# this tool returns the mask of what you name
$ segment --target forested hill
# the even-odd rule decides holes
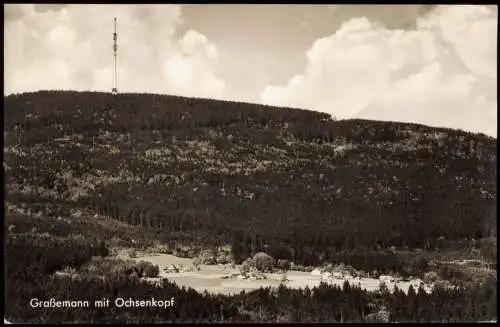
[[[434,247],[444,240],[448,241],[491,236],[496,232],[496,139],[480,134],[413,124],[360,120],[332,120],[328,114],[309,111],[242,103],[145,94],[121,94],[116,96],[106,93],[48,91],[4,96],[6,202],[13,207],[22,207],[39,215],[66,216],[78,208],[84,212],[95,211],[124,222],[176,232],[184,238],[203,243],[231,243],[236,256],[242,258],[263,248],[277,257],[289,256],[304,264],[313,264],[337,251],[391,246],[417,248]]]

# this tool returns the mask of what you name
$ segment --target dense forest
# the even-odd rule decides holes
[[[50,215],[68,215],[71,208],[90,209],[123,222],[192,235],[209,242],[234,244],[238,262],[250,254],[265,249],[307,265],[335,255],[339,251],[401,247],[434,249],[449,241],[496,236],[496,139],[483,135],[413,124],[357,120],[335,121],[327,114],[303,110],[270,107],[251,104],[145,94],[126,94],[115,96],[106,93],[52,92],[12,95],[4,98],[5,134],[5,163],[10,167],[5,174],[8,183],[6,201],[17,206],[28,203],[32,212],[49,208]]]
[[[418,254],[422,251],[439,251],[457,247],[478,249],[481,258],[496,261],[496,222],[496,139],[480,134],[415,124],[361,120],[336,120],[324,113],[243,103],[147,94],[113,94],[90,92],[45,91],[4,96],[4,160],[7,254],[11,259],[7,274],[11,316],[32,321],[78,321],[83,316],[60,311],[41,319],[18,302],[27,294],[41,294],[46,291],[76,294],[82,289],[92,289],[93,294],[109,294],[118,283],[135,295],[152,286],[128,277],[78,279],[69,290],[68,280],[52,278],[49,272],[65,266],[79,267],[92,256],[107,255],[109,246],[116,245],[117,237],[122,244],[146,244],[154,239],[167,244],[188,244],[197,248],[229,244],[238,263],[260,251],[307,266],[328,262],[342,262],[367,271],[392,272],[416,276],[427,268],[427,262]],[[429,296],[415,289],[415,296],[399,297],[399,293],[374,295],[355,289],[340,290],[325,285],[315,292],[280,289],[286,294],[282,303],[274,299],[271,290],[265,290],[235,297],[213,296],[180,289],[168,283],[152,291],[184,297],[199,314],[195,321],[236,320],[286,321],[341,320],[346,321],[369,320],[388,310],[389,319],[401,321],[414,319],[419,313],[397,308],[425,306],[415,312],[425,312],[424,321],[447,320],[435,316],[439,310],[450,312],[449,319],[462,320],[490,317],[492,310],[486,302],[470,300],[491,295],[492,282],[453,290],[437,290]],[[116,321],[181,321],[179,310],[171,313],[116,313]],[[85,314],[85,322],[102,320],[103,311]],[[22,263],[33,262],[33,271],[16,266],[14,262],[27,255]],[[454,298],[455,307],[445,307],[445,299]],[[253,301],[263,303],[259,312],[251,308]],[[48,258],[41,256],[42,248],[52,249]],[[394,249],[415,254],[402,258]],[[82,253],[66,257],[59,253]],[[314,305],[320,297],[324,306]],[[332,301],[329,294],[339,294]]]

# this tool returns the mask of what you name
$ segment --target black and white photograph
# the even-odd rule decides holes
[[[498,5],[423,5],[184,3],[152,4],[4,4],[4,140],[3,163],[4,195],[4,324],[243,323],[412,323],[497,322],[497,87]]]

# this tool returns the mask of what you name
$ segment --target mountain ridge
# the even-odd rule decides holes
[[[288,110],[316,114],[320,120],[333,121],[358,121],[375,122],[394,124],[399,124],[408,126],[421,127],[439,130],[462,132],[468,134],[472,134],[496,140],[496,137],[477,131],[469,131],[459,128],[436,126],[423,123],[399,121],[392,121],[364,118],[347,118],[337,119],[334,114],[298,107],[278,106],[242,101],[238,101],[222,99],[217,99],[198,97],[190,97],[186,96],[151,93],[129,92],[125,93],[113,94],[108,92],[98,91],[55,90],[40,90],[38,91],[15,93],[4,95],[4,99],[14,97],[23,97],[59,93],[78,95],[94,95],[105,96],[114,98],[119,97],[135,97],[139,96],[154,97],[162,97],[180,100],[181,99],[194,101],[209,102],[232,104],[236,104],[248,106],[256,106],[261,108],[270,109]]]

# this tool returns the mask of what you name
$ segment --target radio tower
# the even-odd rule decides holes
[[[117,82],[118,84],[117,73],[117,37],[116,24],[117,20],[115,16],[114,20],[114,24],[113,43],[114,63],[114,78],[112,92],[113,94],[117,94],[118,93]]]

